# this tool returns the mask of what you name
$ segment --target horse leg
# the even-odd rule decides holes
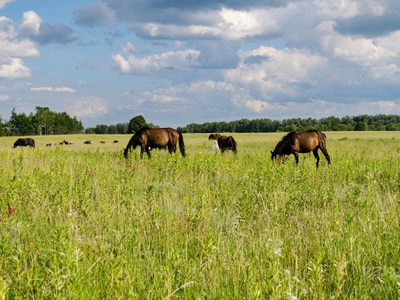
[[[328,153],[325,147],[323,150],[322,148],[320,148],[326,159],[329,165],[331,163],[329,154]]]
[[[318,168],[319,164],[320,157],[319,156],[318,151],[318,147],[316,147],[313,151],[313,153],[317,161],[316,164],[316,168]]]
[[[145,147],[146,152],[149,158],[151,158],[151,155],[149,147]]]
[[[140,158],[143,159],[143,155],[145,151],[150,159],[150,157],[151,157],[149,148],[147,147],[143,144],[141,146]]]
[[[175,143],[171,143],[171,151],[172,151],[171,153],[171,155],[173,151],[173,153],[176,153],[177,148],[177,144]]]
[[[299,153],[298,152],[294,152],[293,154],[295,157],[296,165],[298,165],[299,161]]]

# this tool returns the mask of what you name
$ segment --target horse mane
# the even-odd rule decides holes
[[[274,150],[274,153],[279,154],[284,154],[286,149],[289,149],[291,145],[295,142],[295,136],[297,132],[293,131],[291,132],[290,132],[286,135],[281,138],[281,139],[277,144]]]
[[[150,129],[150,128],[146,126],[141,128],[135,132],[135,135],[140,134],[144,131]]]

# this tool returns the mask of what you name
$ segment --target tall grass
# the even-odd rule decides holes
[[[120,136],[121,144],[99,145],[100,137],[75,136],[76,145],[47,148],[43,146],[55,137],[37,137],[37,149],[20,148],[11,150],[14,139],[0,138],[0,298],[11,299],[34,298],[69,299],[239,299],[364,299],[368,298],[393,299],[400,297],[400,213],[399,198],[400,176],[399,172],[400,133],[365,134],[345,133],[327,133],[332,164],[328,167],[322,155],[319,170],[315,169],[315,158],[311,155],[301,155],[299,166],[295,166],[293,157],[280,167],[271,161],[269,152],[283,134],[234,134],[238,144],[238,155],[209,152],[207,135],[185,135],[187,157],[153,150],[153,158],[140,160],[139,152],[133,152],[128,160],[123,159],[122,148],[129,141],[129,136]],[[95,144],[83,146],[83,139],[93,139]]]

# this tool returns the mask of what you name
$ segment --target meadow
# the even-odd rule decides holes
[[[315,168],[315,160],[312,154],[302,154],[297,168],[293,156],[281,166],[270,160],[270,152],[284,133],[248,134],[233,134],[238,144],[238,155],[208,151],[213,142],[207,140],[207,134],[184,134],[187,155],[184,159],[178,151],[174,156],[155,149],[152,159],[140,159],[138,148],[125,160],[122,151],[131,135],[79,135],[34,137],[37,149],[21,148],[11,149],[16,137],[0,137],[0,299],[372,299],[395,299],[400,297],[400,132],[326,132],[327,148],[333,163],[328,167],[322,153],[319,170]],[[74,145],[57,145],[63,139],[75,141]],[[45,143],[58,143],[55,148],[46,148]],[[83,140],[93,140],[93,145],[84,145]],[[120,143],[112,144],[116,138]]]

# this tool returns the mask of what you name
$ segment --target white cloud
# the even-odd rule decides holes
[[[34,43],[28,39],[20,39],[17,35],[14,30],[13,24],[11,19],[4,17],[0,17],[0,57],[31,57],[38,56],[39,52],[36,47]]]
[[[108,113],[108,106],[105,100],[99,97],[88,97],[86,98],[70,99],[66,101],[64,108],[68,113],[79,118],[90,119],[94,119],[104,114]]]
[[[115,54],[111,56],[115,63],[124,74],[143,74],[147,75],[151,74],[155,74],[167,68],[171,68],[184,69],[199,65],[196,60],[200,52],[196,50],[185,50],[174,52],[172,51],[163,53],[140,58],[135,55],[136,54],[129,53],[124,56],[121,54]]]
[[[4,8],[4,7],[10,3],[17,1],[15,0],[0,0],[0,9]]]
[[[10,79],[23,78],[29,77],[31,76],[30,69],[24,65],[24,64],[21,59],[17,58],[8,58],[10,59],[1,60],[0,63],[0,78]]]
[[[42,22],[42,19],[33,11],[28,11],[23,14],[23,17],[18,27],[18,32],[24,36],[27,36],[31,34],[36,35],[38,35],[40,31],[40,27]]]
[[[0,95],[0,102],[4,102],[9,100],[10,98],[10,96],[6,95]]]
[[[397,57],[396,52],[380,46],[372,39],[363,38],[359,37],[345,36],[335,31],[336,22],[330,21],[324,21],[315,28],[315,32],[321,36],[321,45],[323,50],[330,55],[365,66],[370,66],[376,63],[379,63],[391,60]]]
[[[107,26],[115,22],[116,18],[115,14],[105,3],[101,2],[97,2],[95,3],[89,4],[82,8],[80,8],[74,11],[75,23],[79,25],[91,27],[98,26]]]
[[[350,18],[356,16],[360,13],[360,6],[358,2],[353,0],[328,0],[330,1],[322,0],[314,0],[313,3],[315,5],[316,11],[322,17],[330,19],[335,18],[341,18],[345,19]]]
[[[122,53],[135,53],[137,52],[135,46],[129,42],[127,42],[127,43],[122,49]]]
[[[50,86],[46,87],[44,87],[30,88],[31,91],[42,91],[59,92],[65,92],[74,93],[77,91],[73,89],[72,88],[63,86],[61,87],[56,87],[54,88]]]
[[[271,47],[260,47],[251,51],[240,51],[239,55],[241,62],[237,68],[232,70],[227,70],[224,72],[226,80],[237,85],[258,90],[263,94],[266,99],[271,98],[276,94],[293,95],[297,95],[299,87],[303,84],[313,85],[317,85],[320,76],[327,64],[326,58],[318,55],[313,55],[306,51],[285,48],[281,51]],[[265,57],[265,59],[258,64],[246,64],[246,58],[250,57]]]
[[[220,38],[226,40],[238,40],[251,37],[276,34],[280,29],[278,22],[271,13],[270,11],[262,9],[256,9],[248,11],[243,11],[224,8],[217,12],[218,18],[215,18],[214,23],[210,24],[192,24],[188,25],[182,24],[167,24],[152,22],[134,25],[138,30],[140,35],[155,38],[184,39],[205,38]],[[193,13],[191,17],[197,19],[199,13]]]

